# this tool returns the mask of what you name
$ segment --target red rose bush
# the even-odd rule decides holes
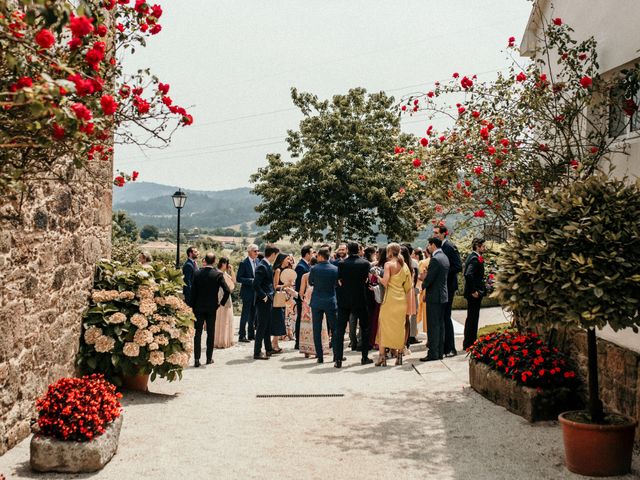
[[[534,332],[519,333],[506,331],[494,333],[480,337],[468,350],[471,359],[487,365],[507,377],[525,386],[545,389],[563,387],[573,387],[576,383],[576,373],[570,366],[566,357],[556,347],[550,347]]]
[[[65,441],[89,441],[102,434],[111,422],[121,415],[122,411],[120,402],[121,394],[116,392],[116,387],[105,380],[102,374],[95,374],[77,378],[63,378],[50,385],[45,395],[38,399],[36,403],[36,409],[38,413],[38,427],[42,435]]]

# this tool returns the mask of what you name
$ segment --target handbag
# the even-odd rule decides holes
[[[272,306],[275,308],[282,308],[286,306],[286,293],[283,291],[276,291],[273,298],[273,302]]]
[[[381,304],[383,303],[383,296],[382,289],[381,285],[374,285],[376,286],[372,286],[372,289],[376,303]]]

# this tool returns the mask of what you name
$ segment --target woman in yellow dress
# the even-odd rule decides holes
[[[387,248],[387,261],[384,266],[383,277],[378,277],[379,281],[385,288],[385,296],[380,310],[377,342],[379,346],[379,356],[375,366],[386,366],[385,347],[397,351],[396,365],[402,365],[402,355],[405,345],[405,326],[407,306],[407,294],[412,287],[410,269],[402,259],[400,245],[392,242]]]
[[[421,290],[419,296],[419,300],[417,321],[418,325],[422,321],[424,334],[427,332],[427,317],[425,297],[425,290]],[[418,283],[421,287],[422,281],[425,278],[427,269],[430,261],[430,254],[426,248],[423,252],[424,258],[419,260],[419,275],[418,277],[419,281]]]

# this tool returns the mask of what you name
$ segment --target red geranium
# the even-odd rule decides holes
[[[36,43],[42,48],[47,49],[51,47],[55,42],[55,38],[53,34],[50,30],[46,29],[42,29],[36,34],[35,39]]]
[[[119,401],[121,394],[116,392],[116,387],[105,380],[102,374],[95,374],[79,378],[63,378],[48,386],[48,392],[35,403],[38,414],[38,424],[40,431],[43,435],[61,440],[76,441],[88,441],[104,432],[106,427],[121,414],[121,405]]]
[[[467,350],[472,359],[488,365],[493,369],[514,380],[529,387],[542,388],[571,387],[575,386],[575,372],[571,367],[567,358],[557,349],[548,345],[534,332],[519,333],[510,331],[496,332],[481,337]]]

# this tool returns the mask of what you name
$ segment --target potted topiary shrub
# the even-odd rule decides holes
[[[586,330],[588,347],[588,411],[565,412],[559,416],[563,431],[566,463],[571,471],[585,475],[602,476],[625,474],[630,470],[636,420],[605,411],[599,395],[596,329],[609,325],[616,331],[628,327],[638,330],[640,297],[640,193],[638,185],[630,185],[621,180],[609,179],[603,174],[595,174],[546,194],[535,202],[523,202],[518,211],[512,234],[499,259],[497,294],[502,304],[522,322],[531,326],[575,327]]]
[[[121,394],[116,392],[116,387],[98,373],[80,378],[63,378],[50,385],[45,395],[36,401],[36,409],[38,414],[37,425],[30,447],[31,454],[30,461],[32,469],[41,472],[92,472],[103,468],[116,453],[122,421]]]

